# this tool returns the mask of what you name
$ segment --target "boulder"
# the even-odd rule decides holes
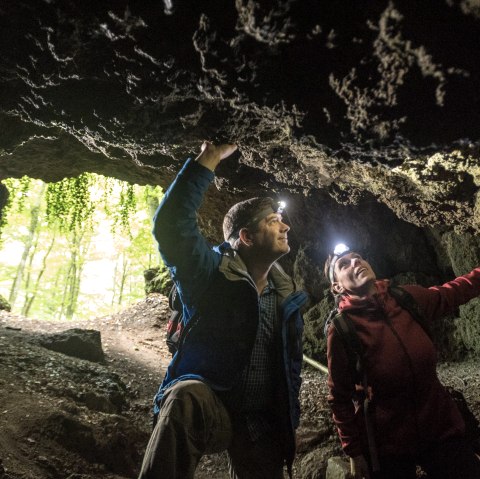
[[[45,348],[71,356],[90,361],[100,363],[104,362],[104,353],[102,348],[100,331],[74,328],[56,334],[46,335],[40,340],[40,344]]]

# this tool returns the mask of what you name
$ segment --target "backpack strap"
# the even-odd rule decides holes
[[[182,311],[183,306],[178,290],[177,286],[174,282],[169,293],[169,306],[171,310],[176,311]]]
[[[340,313],[339,312],[337,308],[335,308],[330,311],[328,316],[326,320],[325,320],[323,332],[326,339],[328,336],[328,331],[330,327],[335,316],[336,316]]]
[[[350,370],[352,371],[355,384],[360,384],[363,388],[363,407],[371,467],[374,473],[380,469],[379,463],[378,454],[375,438],[374,426],[372,422],[370,410],[370,400],[368,389],[368,379],[363,357],[364,350],[355,328],[353,322],[346,313],[339,312],[331,321],[337,332],[344,343],[348,357]]]
[[[367,373],[363,363],[363,359],[364,349],[361,342],[352,320],[348,317],[347,313],[338,313],[332,320],[332,324],[344,342],[350,365],[350,369],[353,373],[354,383],[362,386],[362,391],[357,390],[355,394],[357,401],[362,400],[363,404],[363,412],[365,420],[365,427],[367,434],[368,450],[370,457],[370,464],[374,473],[380,470],[374,427],[371,416],[370,405],[371,398],[369,393]]]
[[[342,313],[338,312],[332,319],[331,323],[340,337],[344,344],[348,358],[350,369],[352,372],[355,383],[363,385],[365,373],[363,365],[363,348],[353,323],[346,313]]]
[[[390,286],[388,290],[391,295],[403,309],[405,309],[412,317],[422,328],[432,341],[433,343],[433,335],[429,324],[425,316],[421,310],[418,304],[414,298],[408,291],[403,288],[399,286]]]
[[[175,282],[169,293],[169,299],[170,317],[167,323],[166,339],[166,343],[170,353],[173,355],[177,352],[180,342],[180,338],[184,329],[183,318],[183,305]]]

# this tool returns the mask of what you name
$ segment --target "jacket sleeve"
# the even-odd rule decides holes
[[[425,288],[417,285],[409,285],[405,287],[413,296],[429,320],[433,321],[453,312],[461,305],[480,295],[480,266],[469,273],[459,277],[440,286],[434,286],[429,288]]]
[[[190,159],[185,164],[166,192],[154,216],[154,222],[153,233],[158,243],[160,253],[165,264],[170,270],[173,280],[179,283],[183,301],[190,304],[200,297],[209,283],[212,275],[217,269],[221,259],[221,255],[213,250],[199,231],[197,220],[197,211],[202,203],[203,197],[214,177],[214,173],[198,163]]]
[[[333,413],[333,419],[336,426],[343,450],[348,456],[353,457],[362,454],[361,436],[358,424],[358,419],[353,401],[353,397],[355,390],[355,386],[350,367],[347,354],[343,342],[336,332],[334,326],[329,327],[327,341],[328,379],[328,385],[329,393],[327,398]]]

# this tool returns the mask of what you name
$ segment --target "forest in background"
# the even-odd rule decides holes
[[[151,232],[153,215],[162,195],[161,187],[131,185],[119,180],[85,172],[78,177],[47,184],[27,177],[3,180],[10,194],[0,227],[0,294],[9,302],[12,312],[24,316],[49,319],[83,319],[111,314],[145,296],[144,270],[160,266],[160,257]]]

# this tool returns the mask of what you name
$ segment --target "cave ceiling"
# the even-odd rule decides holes
[[[470,0],[335,1],[293,0],[262,1],[144,0],[2,0],[0,4],[0,178],[28,175],[51,182],[86,171],[117,177],[134,183],[166,185],[185,157],[197,151],[202,140],[233,141],[239,145],[240,156],[222,165],[219,186],[227,193],[251,193],[261,188],[283,189],[308,199],[319,192],[344,204],[361,202],[365,198],[384,204],[400,218],[416,225],[437,225],[475,230],[479,228],[480,142],[480,1]]]

